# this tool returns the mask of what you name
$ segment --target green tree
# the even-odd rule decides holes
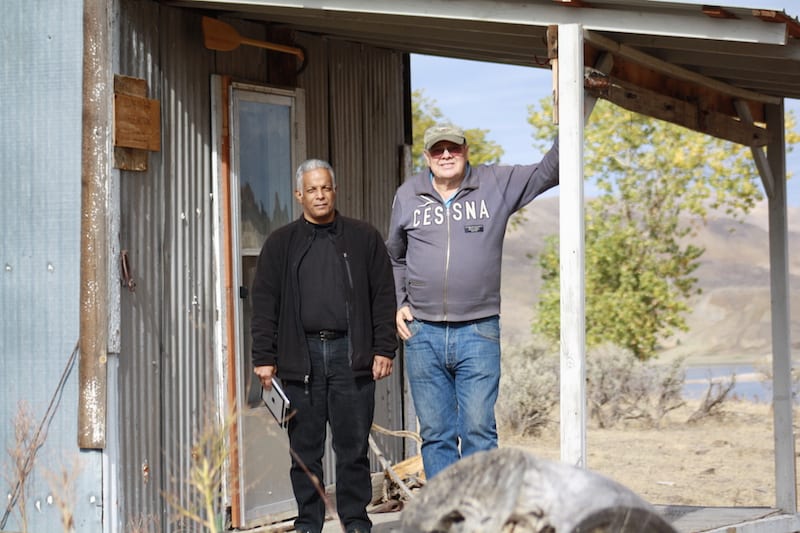
[[[599,101],[585,129],[585,177],[595,184],[600,193],[585,205],[586,337],[588,346],[611,342],[629,349],[641,360],[654,356],[660,341],[688,328],[685,316],[689,308],[689,297],[699,292],[694,272],[705,249],[692,243],[692,239],[711,211],[720,210],[735,218],[745,215],[762,197],[759,177],[748,148],[624,110],[606,101]],[[559,271],[558,238],[554,236],[549,239],[538,261],[542,269],[543,286],[533,328],[555,341],[560,337]],[[530,107],[529,123],[533,125],[537,142],[553,138],[550,100],[544,99],[538,109]],[[787,145],[798,143],[798,134],[794,131],[793,116],[787,122]]]
[[[425,130],[439,122],[450,122],[436,105],[436,101],[425,96],[423,89],[418,89],[412,92],[412,121],[413,139],[412,154],[413,168],[416,173],[426,167],[426,163],[423,154],[423,138]],[[502,147],[497,143],[487,139],[489,129],[471,128],[473,129],[463,129],[469,145],[469,159],[471,164],[475,165],[484,163],[489,164],[499,162],[504,153]]]

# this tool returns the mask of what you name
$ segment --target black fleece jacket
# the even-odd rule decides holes
[[[266,240],[260,253],[252,289],[253,314],[251,323],[252,345],[252,361],[254,366],[277,365],[277,374],[281,379],[308,381],[310,372],[310,360],[303,326],[300,319],[299,266],[313,239],[313,226],[301,218],[276,230]],[[395,313],[396,309],[393,274],[387,250],[379,232],[368,223],[342,216],[337,211],[331,233],[337,253],[342,260],[348,299],[347,304],[351,367],[357,376],[371,375],[374,354],[393,358],[396,352]]]

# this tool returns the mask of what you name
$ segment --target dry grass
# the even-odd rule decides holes
[[[590,424],[587,432],[587,455],[588,467],[623,484],[651,503],[714,506],[775,506],[774,457],[772,411],[769,404],[726,400],[721,413],[692,424],[684,422],[698,406],[698,401],[689,401],[686,406],[668,414],[660,428],[644,427],[634,423],[603,430]],[[536,438],[507,434],[501,435],[501,445],[522,447],[542,457],[559,460],[559,428],[553,424]],[[800,416],[795,415],[797,425]]]

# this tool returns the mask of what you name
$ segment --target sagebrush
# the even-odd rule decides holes
[[[685,380],[685,372],[682,359],[668,365],[639,360],[627,349],[606,345],[588,350],[586,357],[586,392],[589,417],[600,427],[611,427],[623,421],[635,420],[648,426],[657,427],[666,414],[684,404],[681,394]],[[522,435],[536,435],[555,420],[554,415],[560,396],[559,376],[560,358],[557,348],[541,340],[534,340],[528,345],[504,347],[499,401],[496,410],[499,425],[505,430]]]

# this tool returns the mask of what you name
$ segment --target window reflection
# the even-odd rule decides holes
[[[239,175],[241,208],[240,245],[242,249],[259,249],[269,233],[290,221],[292,214],[292,188],[293,174],[291,153],[291,111],[288,106],[252,101],[241,101],[239,107]]]

